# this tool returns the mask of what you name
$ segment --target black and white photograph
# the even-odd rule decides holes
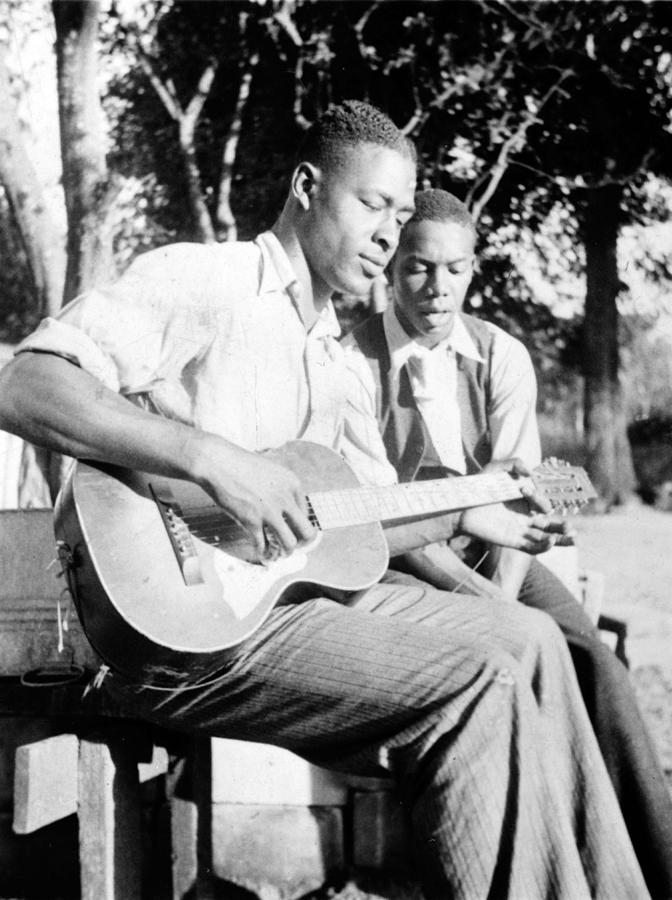
[[[0,900],[672,900],[672,3],[667,0],[0,0]]]

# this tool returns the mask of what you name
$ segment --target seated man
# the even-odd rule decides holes
[[[369,437],[365,445],[358,441],[358,453],[374,481],[389,477],[389,462],[401,481],[452,474],[476,473],[491,464],[518,457],[529,469],[540,462],[540,445],[536,419],[536,381],[529,355],[522,344],[495,326],[461,312],[472,274],[476,231],[466,206],[454,196],[442,190],[428,190],[417,193],[415,213],[404,229],[390,270],[395,301],[383,312],[363,323],[346,339],[348,363],[356,383],[357,414],[378,415],[381,441]],[[551,572],[532,558],[515,550],[495,548],[496,564],[492,576],[505,595],[551,614],[567,637],[584,697],[642,867],[653,896],[672,896],[672,802],[640,714],[625,668],[610,650],[573,596]],[[498,594],[444,542],[405,554],[395,564],[444,589],[467,590],[497,600]],[[461,556],[473,562],[483,557],[482,543],[470,557],[460,548]]]
[[[456,600],[416,580],[392,576],[337,603],[324,592],[275,607],[258,629],[233,650],[215,678],[165,691],[130,679],[113,669],[101,686],[147,720],[203,734],[275,743],[322,765],[360,774],[390,773],[397,780],[411,826],[425,893],[436,900],[485,898],[630,900],[649,896],[578,689],[565,643],[549,617],[514,605],[506,619],[492,604],[470,596]],[[402,226],[414,211],[415,149],[386,116],[364,103],[347,102],[328,111],[305,136],[283,210],[273,229],[249,243],[168,246],[139,257],[118,282],[82,295],[28,338],[0,378],[0,426],[65,454],[190,480],[201,486],[246,529],[261,554],[270,533],[286,554],[313,537],[305,496],[297,476],[274,461],[273,448],[300,437],[343,449],[348,381],[330,298],[334,291],[363,293],[393,256]],[[393,554],[461,532],[539,552],[563,536],[563,529],[544,516],[495,506],[436,517],[418,525],[386,530]]]

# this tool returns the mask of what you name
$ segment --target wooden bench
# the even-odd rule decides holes
[[[15,747],[13,786],[13,830],[16,835],[30,835],[62,819],[76,814],[78,823],[80,893],[83,900],[141,900],[144,874],[163,885],[156,897],[197,897],[199,876],[198,855],[207,853],[208,842],[198,849],[198,812],[200,784],[192,773],[199,770],[209,777],[209,742],[200,742],[127,718],[96,690],[86,690],[98,665],[84,637],[57,564],[51,510],[0,511],[0,714],[3,718],[4,747]],[[151,872],[143,856],[143,790],[158,775],[165,786],[161,803],[168,810],[167,849],[153,848]],[[4,759],[4,783],[10,781],[11,761]],[[26,734],[38,737],[23,744],[21,737]],[[163,871],[157,871],[157,858],[163,859]],[[3,876],[12,860],[3,860]],[[202,787],[210,802],[208,784]]]

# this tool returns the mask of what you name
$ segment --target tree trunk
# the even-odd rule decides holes
[[[619,229],[622,188],[619,184],[587,190],[584,223],[584,235],[586,255],[586,293],[584,326],[585,426],[588,472],[605,506],[626,502],[633,497],[636,484],[631,452],[626,431],[626,416],[619,375],[618,314],[616,302],[620,287],[617,265],[617,241]]]
[[[16,107],[11,94],[9,73],[4,59],[5,49],[0,43],[0,146],[0,181],[4,188],[16,222],[27,257],[32,281],[35,288],[36,307],[41,314],[53,314],[60,308],[63,286],[65,259],[62,237],[48,210],[43,191],[34,166],[26,149]]]
[[[67,265],[62,299],[65,303],[100,280],[114,277],[112,232],[110,214],[113,194],[107,171],[102,110],[97,88],[97,36],[99,5],[95,0],[52,0],[52,10],[56,27],[56,46],[59,113],[63,183],[68,226],[67,241]],[[20,505],[31,505],[40,501],[40,483],[48,485],[49,495],[54,501],[60,485],[61,457],[45,450],[25,445],[19,491]]]
[[[96,0],[53,0],[52,7],[56,28],[57,68],[63,178],[68,225],[66,280],[64,294],[65,303],[96,282],[114,276],[111,221],[109,216],[114,192],[111,186],[105,158],[105,135],[102,109],[97,88],[97,36],[99,4]]]
[[[243,69],[236,103],[228,135],[225,141],[222,159],[222,170],[220,179],[216,217],[217,227],[217,238],[221,241],[237,241],[237,229],[236,220],[230,204],[234,165],[242,127],[243,116],[248,102],[254,70],[259,60],[259,54],[255,52],[250,57]]]
[[[211,244],[217,242],[215,231],[203,194],[201,178],[194,141],[194,129],[185,125],[184,119],[180,123],[180,143],[186,176],[190,205],[198,238],[202,243]]]

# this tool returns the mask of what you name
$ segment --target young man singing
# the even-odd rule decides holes
[[[358,444],[360,470],[375,481],[388,479],[390,463],[400,481],[478,472],[490,464],[519,459],[530,469],[542,460],[536,417],[536,379],[526,347],[499,328],[462,312],[473,271],[476,231],[467,207],[449,192],[433,189],[415,194],[415,213],[403,231],[390,271],[394,300],[387,310],[363,323],[348,338],[348,364],[357,389],[352,391],[358,417],[378,417],[380,434]],[[489,583],[467,567],[487,553],[496,558],[493,580],[512,598],[552,615],[567,638],[585,701],[649,889],[655,897],[672,897],[672,801],[644,724],[625,667],[599,638],[599,633],[568,589],[548,570],[528,555],[511,549],[482,545],[452,548],[445,542],[408,553],[395,563],[440,588],[472,592],[498,600]],[[351,440],[358,441],[356,424]]]

